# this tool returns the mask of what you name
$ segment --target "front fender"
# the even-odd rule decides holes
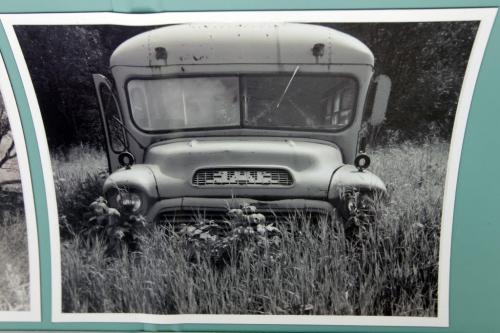
[[[336,200],[340,198],[346,190],[354,189],[372,191],[386,193],[386,187],[383,181],[376,175],[366,170],[360,171],[352,165],[343,165],[334,172],[331,179],[328,195],[328,200]]]
[[[152,170],[146,165],[141,164],[139,165],[134,165],[127,169],[126,168],[120,169],[112,173],[106,180],[103,186],[103,190],[104,194],[108,193],[111,190],[119,188],[125,188],[129,190],[134,190],[143,193],[149,198],[157,198],[158,196],[157,184]]]

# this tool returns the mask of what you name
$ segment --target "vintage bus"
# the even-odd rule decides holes
[[[276,219],[292,212],[305,212],[312,215],[337,211],[346,221],[368,207],[374,196],[386,191],[383,181],[368,171],[369,157],[363,153],[365,143],[363,127],[367,124],[376,126],[383,122],[390,90],[390,79],[383,75],[374,78],[374,57],[369,48],[356,38],[326,26],[292,23],[199,23],[167,26],[142,33],[127,40],[117,47],[110,59],[111,80],[97,73],[94,77],[106,136],[110,173],[103,190],[110,204],[119,209],[146,216],[150,221],[180,223],[188,223],[201,214],[211,219],[222,218],[229,208],[252,204],[268,219]]]

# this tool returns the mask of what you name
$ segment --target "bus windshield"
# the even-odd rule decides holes
[[[139,128],[146,131],[163,131],[228,127],[240,127],[310,130],[339,130],[349,126],[354,115],[357,93],[356,79],[345,76],[300,74],[302,73],[279,74],[194,77],[153,79],[133,79],[127,84],[132,118]]]

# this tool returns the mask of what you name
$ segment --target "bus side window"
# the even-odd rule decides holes
[[[124,130],[120,123],[115,119],[121,120],[118,107],[117,102],[108,87],[103,84],[99,87],[102,100],[103,109],[106,120],[106,126],[108,127],[109,137],[111,148],[115,153],[119,153],[125,151],[126,147]]]

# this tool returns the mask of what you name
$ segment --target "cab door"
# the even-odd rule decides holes
[[[118,157],[120,154],[128,150],[128,144],[121,113],[118,102],[111,83],[104,75],[98,74],[93,74],[94,83],[98,99],[101,117],[105,136],[107,152],[108,152],[108,161],[109,171],[112,172],[121,167]]]

